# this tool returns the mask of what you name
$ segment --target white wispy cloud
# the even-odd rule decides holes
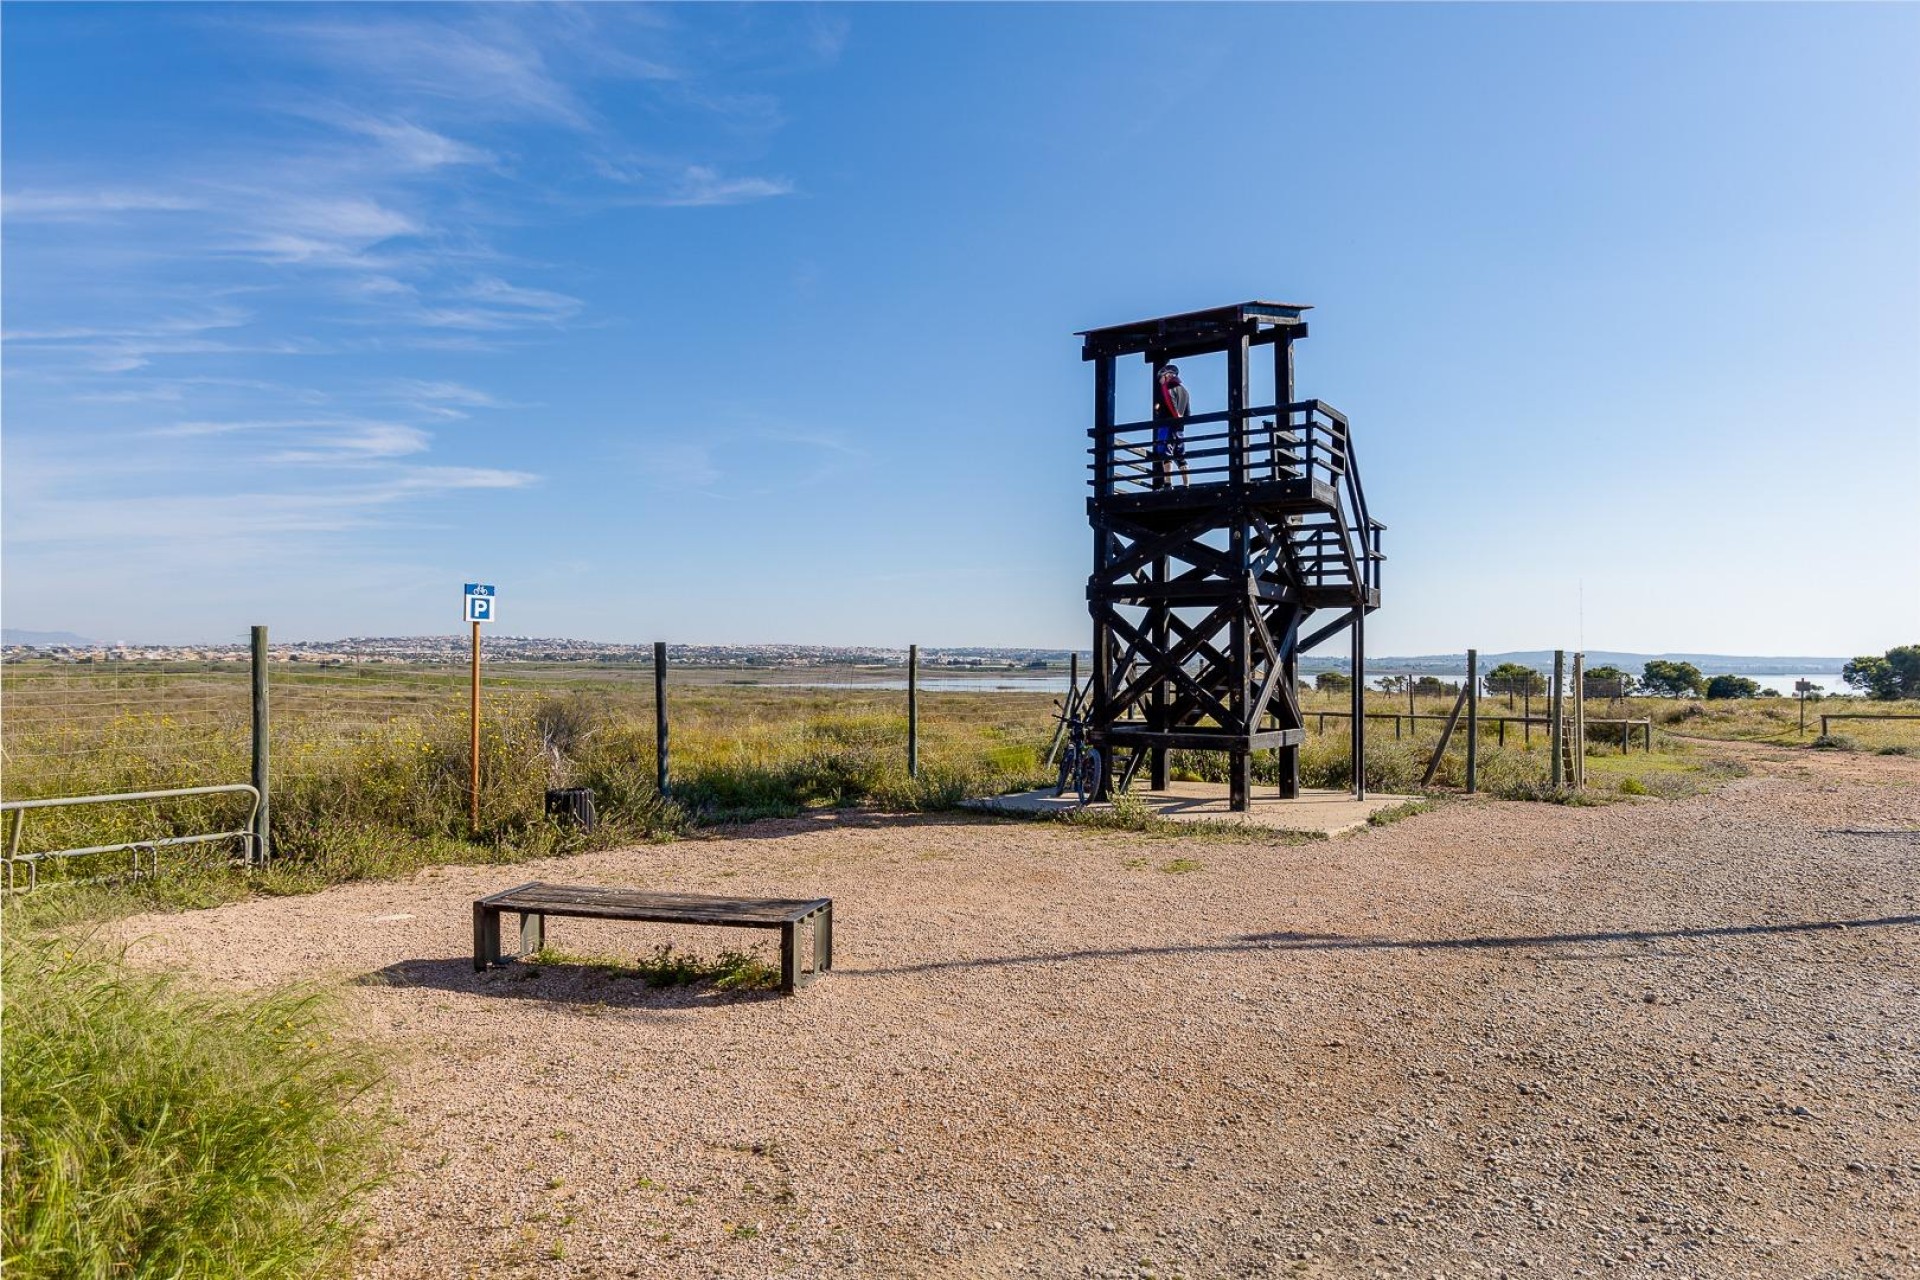
[[[330,106],[317,106],[298,110],[314,119],[333,126],[347,133],[370,139],[379,144],[381,157],[404,171],[428,171],[449,166],[484,166],[497,164],[500,158],[490,150],[453,137],[405,118],[387,118]]]
[[[436,327],[490,331],[561,324],[577,315],[585,305],[581,299],[554,291],[514,285],[495,277],[481,277],[449,291],[439,305],[423,306],[413,313],[418,323]]]
[[[234,306],[217,306],[198,313],[161,316],[139,322],[125,322],[101,326],[60,326],[38,329],[9,329],[0,335],[6,342],[46,344],[91,343],[106,340],[169,338],[243,326],[252,319],[252,312]]]
[[[323,192],[286,194],[257,191],[247,193],[232,249],[260,256],[271,262],[298,264],[342,264],[357,267],[379,267],[365,256],[367,250],[395,238],[421,235],[424,227],[412,217],[370,197]]]
[[[96,189],[44,190],[29,189],[9,193],[0,198],[0,215],[16,221],[89,221],[123,213],[179,212],[194,210],[202,206],[183,194],[155,191]]]
[[[754,177],[727,177],[710,167],[690,165],[680,174],[667,193],[656,199],[658,204],[675,207],[694,207],[736,204],[788,195],[794,190],[793,184],[785,179]]]
[[[453,381],[414,379],[395,379],[384,384],[377,393],[382,398],[411,408],[414,412],[440,419],[453,420],[467,418],[470,410],[511,408],[515,406],[488,392]]]
[[[149,434],[161,439],[187,439],[241,435],[267,438],[271,446],[258,456],[258,461],[271,464],[338,464],[404,457],[428,451],[433,437],[426,430],[409,424],[353,417],[323,416],[306,418],[205,421],[187,421],[156,429]]]
[[[201,546],[237,539],[253,540],[275,536],[347,533],[391,522],[395,508],[413,500],[463,491],[520,489],[537,483],[539,478],[527,472],[484,468],[416,467],[377,483],[318,491],[289,490],[61,498],[32,503],[30,518],[9,519],[8,541],[22,545],[139,546],[148,550]]]
[[[512,15],[498,14],[470,23],[435,21],[335,21],[307,23],[288,28],[275,23],[274,34],[291,36],[296,50],[355,78],[370,82],[387,98],[419,99],[470,115],[540,119],[576,128],[589,128],[596,117],[570,84],[549,68],[546,55],[536,40],[526,39]]]

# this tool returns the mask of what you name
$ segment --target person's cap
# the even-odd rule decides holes
[[[1177,365],[1170,363],[1162,367],[1162,372],[1178,375],[1179,370]]]

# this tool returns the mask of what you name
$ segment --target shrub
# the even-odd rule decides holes
[[[168,978],[132,973],[112,956],[68,940],[10,938],[4,949],[4,1220],[5,1269],[10,1277],[306,1275],[344,1268],[344,1253],[357,1227],[352,1207],[371,1182],[378,1124],[358,1102],[377,1078],[365,1053],[334,1041],[328,1009],[311,993],[280,993],[236,1001],[192,994]]]
[[[1711,676],[1706,685],[1705,696],[1710,700],[1752,698],[1760,696],[1761,690],[1758,682],[1746,677],[1730,675]]]
[[[1809,744],[1810,748],[1822,750],[1854,751],[1858,748],[1855,740],[1849,736],[1837,734],[1823,734],[1815,737]]]

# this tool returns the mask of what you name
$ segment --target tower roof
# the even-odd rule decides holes
[[[1305,328],[1304,311],[1311,309],[1310,304],[1252,301],[1077,332],[1084,339],[1083,359],[1156,351],[1181,351],[1202,349],[1233,338],[1250,329],[1258,342],[1263,331]]]

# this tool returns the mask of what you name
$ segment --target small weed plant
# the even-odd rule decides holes
[[[1367,818],[1368,825],[1377,827],[1390,825],[1431,810],[1434,804],[1426,799],[1412,799],[1375,812]]]
[[[662,943],[634,961],[579,956],[548,946],[528,957],[529,968],[536,976],[542,967],[587,967],[608,978],[638,979],[655,988],[681,987],[710,982],[717,992],[740,993],[777,988],[781,979],[778,966],[769,962],[759,948],[722,950],[710,957]]]

